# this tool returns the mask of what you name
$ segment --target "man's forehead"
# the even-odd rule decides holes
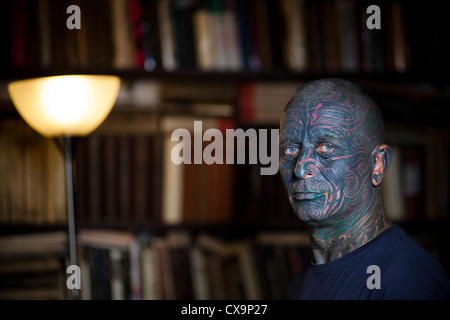
[[[336,128],[347,129],[356,119],[356,115],[352,108],[344,105],[340,105],[336,102],[330,101],[316,101],[313,103],[303,103],[293,104],[289,106],[283,115],[282,122],[282,126],[287,130],[298,130],[305,127],[310,131],[314,131],[318,129],[329,129],[334,132]]]

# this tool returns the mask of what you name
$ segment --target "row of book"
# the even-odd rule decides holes
[[[112,133],[103,135],[93,134],[87,137],[77,139],[75,143],[74,158],[75,205],[76,217],[82,223],[88,221],[94,224],[100,223],[105,224],[112,223],[117,224],[134,222],[139,223],[159,220],[160,186],[161,180],[157,151],[158,143],[155,135],[143,134],[116,134]]]
[[[392,159],[390,165],[381,185],[383,190],[384,202],[388,216],[395,222],[409,222],[425,220],[430,221],[446,220],[448,190],[446,187],[448,155],[440,151],[449,143],[447,137],[434,128],[425,129],[418,127],[413,131],[402,128],[388,128],[387,140],[392,150]]]
[[[65,224],[67,219],[64,163],[62,151],[55,140],[44,138],[28,126],[21,118],[13,117],[9,117],[0,119],[0,174],[2,178],[0,182],[0,225],[58,225]]]
[[[117,106],[96,132],[87,137],[74,138],[74,158],[75,208],[78,221],[82,223],[103,223],[115,225],[159,222],[173,224],[188,222],[209,222],[230,223],[234,218],[265,216],[277,217],[284,210],[275,203],[286,202],[286,197],[277,191],[277,196],[265,198],[263,202],[274,202],[269,206],[259,206],[260,200],[265,189],[282,189],[279,177],[260,177],[260,167],[256,165],[209,164],[172,164],[172,149],[178,143],[171,140],[172,131],[185,127],[192,133],[194,121],[202,121],[203,132],[210,128],[225,129],[236,128],[235,109],[232,102],[237,87],[233,85],[214,85],[207,91],[195,84],[163,84],[152,81],[139,81],[130,85],[124,83],[121,90],[122,94]],[[15,224],[31,225],[48,224],[64,224],[66,220],[65,181],[63,154],[55,140],[46,139],[35,132],[20,117],[1,118],[0,141],[2,147],[1,168],[7,178],[1,182],[1,221],[2,225]],[[274,95],[270,101],[279,108],[280,94],[273,93],[283,86],[257,85],[257,92],[267,92]],[[139,103],[146,100],[144,88],[149,88],[157,106]],[[202,151],[209,142],[202,141]]]
[[[258,299],[284,299],[288,285],[294,275],[305,270],[310,260],[310,252],[308,236],[302,232],[281,233],[275,232],[263,232],[241,239],[222,239],[207,233],[193,235],[183,231],[171,231],[164,235],[145,233],[137,235],[122,231],[84,229],[79,231],[78,236],[81,276],[82,274],[81,297],[86,300],[107,299],[119,300],[126,299],[161,300],[198,300],[233,299],[241,300]]]
[[[66,299],[66,284],[65,279],[66,251],[67,237],[65,233],[60,231],[48,232],[10,235],[0,237],[0,299],[5,300],[57,300]]]
[[[250,164],[248,140],[245,149],[245,164],[226,164],[226,140],[223,144],[223,164],[208,164],[203,161],[203,152],[212,141],[203,141],[203,133],[210,128],[219,129],[224,135],[225,129],[238,127],[244,131],[263,129],[279,128],[275,125],[242,123],[227,117],[203,117],[183,114],[158,118],[152,113],[141,111],[115,111],[97,132],[87,137],[74,139],[75,208],[77,220],[82,225],[108,225],[112,226],[129,225],[180,225],[192,223],[271,223],[284,224],[299,223],[291,209],[279,175],[261,175],[262,164]],[[0,184],[0,224],[4,226],[11,225],[62,225],[66,223],[66,200],[63,155],[56,142],[42,137],[25,124],[20,118],[6,118],[1,120],[0,131],[0,169],[4,178]],[[395,222],[429,220],[444,220],[447,205],[446,172],[447,154],[438,151],[446,146],[447,140],[438,129],[429,128],[424,132],[402,129],[398,132],[387,126],[387,140],[393,151],[392,161],[382,184],[386,208],[389,215]],[[182,141],[172,141],[172,132],[183,127],[190,135],[187,148],[191,151],[191,164],[175,164],[172,157],[174,148]],[[197,143],[201,147],[202,164],[192,163]],[[201,139],[196,138],[193,129],[195,121],[201,121],[202,126]]]
[[[163,233],[142,232],[136,233],[103,228],[99,229],[77,229],[77,264],[79,268],[80,298],[86,300],[277,300],[285,298],[288,287],[294,276],[306,270],[312,258],[308,233],[299,230],[247,232],[245,236],[228,235],[224,237],[217,234],[173,229]],[[0,298],[10,300],[37,300],[72,299],[66,284],[70,272],[66,271],[69,262],[67,256],[67,234],[59,231],[0,236]],[[440,259],[432,244],[428,249]],[[418,241],[423,241],[419,236]]]
[[[192,128],[195,120],[201,120],[205,131],[208,127],[219,127],[220,120],[213,118],[202,118],[190,116],[164,117],[159,124],[161,133],[156,133],[149,119],[152,115],[141,113],[137,114],[131,113],[124,122],[123,115],[113,114],[97,132],[87,137],[77,139],[75,145],[75,208],[77,220],[84,224],[119,226],[124,223],[134,225],[141,223],[149,225],[153,223],[178,224],[193,222],[214,223],[230,223],[234,215],[234,197],[235,173],[233,165],[222,164],[175,164],[172,160],[172,150],[179,142],[170,140],[174,129]],[[125,127],[131,129],[131,133],[124,134]],[[223,123],[228,124],[233,123],[224,118]],[[194,148],[194,139],[192,134],[192,144],[189,148]]]
[[[290,82],[285,81],[281,82],[243,82],[239,84],[238,93],[238,104],[237,109],[239,121],[245,124],[249,125],[253,124],[274,126],[279,125],[282,113],[284,108],[294,94],[296,89],[300,87],[303,83],[294,81]]]
[[[2,4],[4,31],[10,49],[5,58],[13,68],[85,68],[123,70],[167,70],[234,71],[291,70],[299,72],[404,72],[411,67],[410,42],[415,40],[405,32],[411,29],[405,24],[414,20],[418,11],[404,9],[407,3],[396,1],[380,1],[382,25],[381,29],[368,29],[366,22],[370,15],[365,12],[371,3],[361,0],[324,0],[320,1],[298,0],[100,0],[94,2],[85,0],[70,1],[46,0],[36,2],[18,1]],[[72,4],[78,5],[81,12],[81,29],[70,30],[66,26],[66,8]],[[405,11],[411,13],[409,19],[405,19]]]

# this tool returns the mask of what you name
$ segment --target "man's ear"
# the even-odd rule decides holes
[[[381,182],[389,166],[391,161],[392,153],[391,149],[388,145],[382,144],[384,145],[378,145],[375,149],[372,154],[372,182],[374,186],[378,186]]]

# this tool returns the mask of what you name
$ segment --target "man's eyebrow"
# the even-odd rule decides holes
[[[297,143],[298,142],[297,139],[293,139],[292,137],[287,137],[280,139],[279,144],[282,145],[293,143]]]
[[[336,131],[327,130],[325,131],[320,131],[313,134],[319,139],[340,139],[344,137],[344,134]]]

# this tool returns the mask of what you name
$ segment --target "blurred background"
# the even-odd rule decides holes
[[[83,299],[283,299],[290,279],[308,265],[310,255],[305,226],[292,214],[279,175],[260,175],[261,164],[173,165],[170,152],[176,143],[169,140],[174,129],[186,128],[192,133],[194,120],[202,120],[203,129],[277,129],[281,112],[296,88],[307,81],[324,77],[340,77],[356,82],[366,89],[379,104],[386,122],[386,139],[393,149],[394,158],[382,185],[388,216],[436,257],[449,274],[449,117],[450,89],[448,75],[450,68],[449,26],[441,2],[339,0],[74,0],[17,0],[0,2],[0,34],[3,48],[0,52],[0,299],[71,299],[66,285],[68,258],[66,229],[67,225],[64,160],[60,140],[42,137],[23,121],[10,99],[6,86],[13,80],[67,74],[116,74],[123,80],[113,111],[96,131],[86,137],[74,137],[75,210]],[[380,29],[369,29],[367,7],[374,4],[380,9]],[[79,16],[81,29],[68,28]],[[66,11],[69,5],[77,5],[80,11]]]

